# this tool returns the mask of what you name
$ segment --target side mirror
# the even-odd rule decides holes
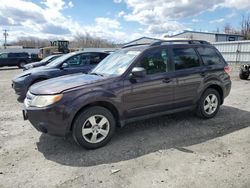
[[[133,71],[131,72],[133,77],[145,77],[146,75],[146,70],[142,67],[135,67],[131,70]]]
[[[63,63],[61,67],[61,69],[68,68],[70,66],[66,63]]]

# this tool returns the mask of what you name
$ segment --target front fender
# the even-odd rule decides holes
[[[68,124],[71,125],[77,113],[83,108],[88,105],[92,103],[101,102],[106,102],[114,106],[117,110],[119,114],[121,113],[121,109],[118,107],[121,102],[121,99],[120,99],[115,95],[111,92],[103,89],[90,89],[82,93],[81,93],[76,92],[72,97],[72,93],[68,93],[64,94],[65,100],[66,101],[65,106],[67,106],[67,108],[65,108],[64,114],[64,118],[68,120],[69,121]],[[68,127],[69,129],[71,128],[69,127]],[[71,97],[71,101],[70,99]]]

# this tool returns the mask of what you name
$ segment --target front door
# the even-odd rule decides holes
[[[123,98],[123,102],[125,111],[125,118],[131,118],[154,113],[168,110],[172,108],[173,96],[175,81],[173,78],[173,72],[171,72],[171,67],[168,55],[168,49],[157,49],[148,51],[142,57],[135,65],[134,67],[143,67],[147,73],[145,77],[137,78],[128,78],[124,81],[124,85],[125,91]]]

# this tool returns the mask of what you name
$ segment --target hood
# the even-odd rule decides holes
[[[14,77],[13,80],[17,79],[21,77],[25,77],[24,76],[32,74],[43,71],[47,69],[51,69],[51,68],[44,66],[40,67],[38,67],[26,70],[19,74]]]
[[[46,65],[47,63],[48,62],[43,62],[37,61],[39,62],[28,63],[30,64],[24,65],[27,67],[31,65],[34,67],[43,66],[41,65]]]
[[[57,94],[62,92],[66,90],[82,86],[92,83],[97,82],[101,80],[106,80],[107,78],[101,76],[84,74],[80,73],[81,74],[76,74],[59,77],[47,80],[44,81],[33,85],[30,89],[30,92],[34,94],[42,95],[51,94]]]

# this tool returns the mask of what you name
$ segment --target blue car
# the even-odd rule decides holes
[[[64,54],[58,54],[56,55],[51,55],[45,58],[40,61],[36,62],[34,62],[24,65],[23,69],[24,71],[29,69],[37,67],[44,66],[48,64],[57,58],[58,58]]]
[[[82,52],[75,52],[69,53],[58,58],[54,60],[50,63],[45,66],[35,68],[25,71],[18,75],[13,78],[12,83],[12,87],[15,91],[18,96],[17,100],[22,103],[29,88],[29,87],[35,83],[45,80],[65,75],[77,73],[88,73],[92,69],[102,60],[110,53],[102,52],[86,52],[80,51]]]

